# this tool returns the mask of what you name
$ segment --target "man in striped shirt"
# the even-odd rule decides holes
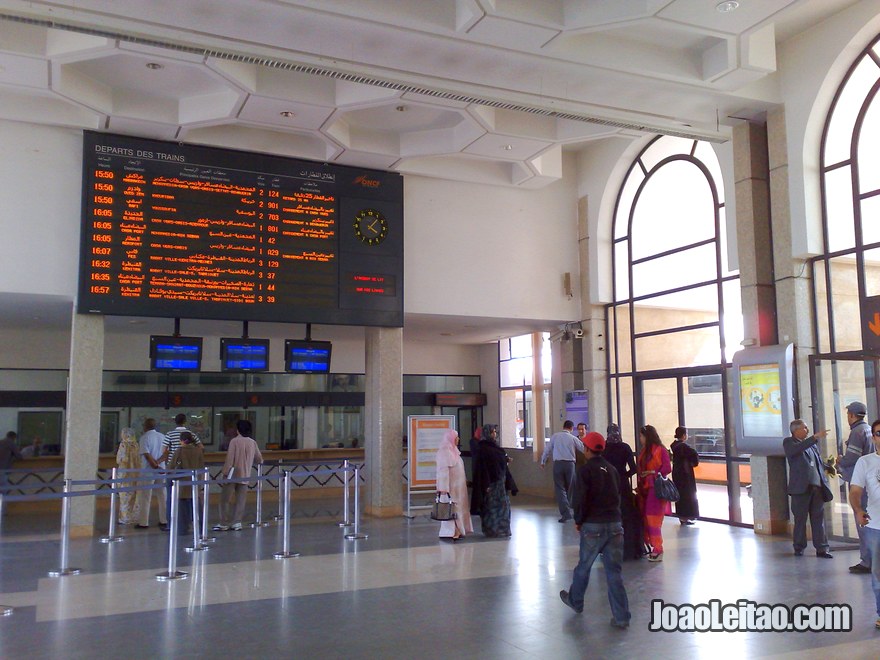
[[[199,437],[185,426],[187,419],[186,414],[181,413],[175,416],[175,420],[176,428],[165,434],[165,439],[163,444],[164,450],[161,463],[167,460],[181,447],[180,433],[184,432],[189,432],[192,436],[193,442],[202,452],[204,448]],[[171,495],[172,479],[166,480],[166,511],[167,519],[170,524],[171,516]]]

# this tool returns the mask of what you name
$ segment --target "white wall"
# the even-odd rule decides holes
[[[54,128],[4,121],[0,121],[0,141],[3,156],[0,168],[0,229],[4,238],[0,243],[0,292],[14,292],[74,296],[77,282],[81,205],[82,131],[60,128]]]
[[[564,163],[565,178],[538,190],[523,190],[408,176],[405,185],[405,310],[410,313],[533,319],[566,320],[580,318],[578,298],[568,299],[563,290],[562,279],[565,272],[578,273],[575,162],[570,156]]]

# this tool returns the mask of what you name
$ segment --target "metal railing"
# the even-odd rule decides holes
[[[263,475],[259,469],[257,476],[234,478],[231,471],[229,478],[211,479],[207,468],[196,470],[126,470],[114,468],[110,479],[80,480],[65,479],[62,493],[44,493],[25,495],[6,495],[0,489],[0,517],[7,502],[62,500],[60,566],[47,572],[50,577],[65,577],[79,574],[82,569],[70,566],[69,558],[70,544],[70,503],[73,497],[86,497],[111,496],[110,524],[107,536],[99,538],[102,543],[117,543],[125,538],[116,534],[116,502],[119,493],[166,488],[161,478],[172,480],[167,570],[156,575],[156,580],[167,581],[186,579],[187,573],[177,570],[177,553],[180,506],[180,488],[192,487],[193,545],[185,549],[190,553],[207,549],[208,537],[209,489],[212,484],[248,484],[257,479],[257,515],[254,527],[262,526],[262,493],[261,483],[277,476]],[[360,467],[351,467],[346,459],[341,468],[316,471],[315,474],[328,475],[342,473],[344,486],[343,505],[345,509],[344,520],[336,525],[344,527],[353,525],[353,532],[343,535],[346,540],[366,539],[367,535],[360,532],[360,488],[354,488],[354,522],[349,521],[349,491],[352,477],[357,485],[360,479]],[[274,554],[274,558],[285,559],[301,555],[291,550],[292,488],[292,471],[279,467],[283,472],[283,494],[279,499],[282,505],[283,515],[282,549]],[[12,614],[13,608],[0,605],[0,616]],[[203,507],[200,516],[198,501],[199,487],[202,491]],[[73,490],[77,486],[100,486],[87,491]],[[120,477],[119,473],[136,473],[136,476]]]

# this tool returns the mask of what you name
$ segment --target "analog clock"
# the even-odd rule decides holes
[[[387,222],[383,214],[377,210],[373,209],[362,209],[355,215],[353,226],[355,236],[364,244],[373,246],[379,244],[386,238],[388,230]]]

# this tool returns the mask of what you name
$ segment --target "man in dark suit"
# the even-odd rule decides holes
[[[812,533],[812,540],[818,558],[834,558],[830,552],[825,530],[823,510],[824,502],[823,492],[831,493],[824,472],[822,460],[817,447],[818,442],[826,436],[827,429],[807,437],[809,430],[803,420],[795,419],[790,424],[791,436],[784,439],[783,446],[789,467],[788,474],[788,492],[791,498],[791,508],[794,519],[793,539],[794,555],[801,556],[807,544],[806,533],[806,521],[809,514]]]

